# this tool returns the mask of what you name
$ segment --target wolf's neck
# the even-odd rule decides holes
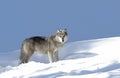
[[[63,46],[64,43],[63,42],[59,42],[56,40],[56,36],[54,35],[50,36],[50,37],[52,41],[53,42],[54,42],[56,46]]]

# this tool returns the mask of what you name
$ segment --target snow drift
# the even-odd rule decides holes
[[[80,41],[68,43],[63,47],[59,53],[60,55],[60,61],[50,64],[48,63],[48,59],[47,55],[37,54],[37,53],[32,56],[29,63],[25,64],[18,65],[19,60],[19,50],[12,52],[4,52],[6,53],[1,52],[0,55],[0,78],[120,78],[120,37],[114,37],[112,38],[107,38],[91,40]]]

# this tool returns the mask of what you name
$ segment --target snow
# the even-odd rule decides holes
[[[47,55],[35,53],[30,60],[30,62],[25,64],[18,65],[19,61],[19,58],[20,50],[17,50],[13,52],[0,52],[0,78],[120,78],[120,41],[120,37],[113,37],[109,38],[106,38],[90,40],[79,41],[68,43],[60,50],[59,55],[60,53],[60,58],[61,60],[57,62],[51,63],[48,62],[48,58]]]

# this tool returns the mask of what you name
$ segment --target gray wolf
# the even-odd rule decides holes
[[[64,30],[57,30],[57,32],[53,35],[46,37],[40,36],[36,36],[25,39],[22,44],[20,55],[20,64],[23,63],[27,63],[34,52],[40,52],[38,53],[48,54],[49,62],[52,63],[55,58],[55,61],[58,61],[59,60],[58,51],[65,43],[68,39],[67,29],[62,29]]]

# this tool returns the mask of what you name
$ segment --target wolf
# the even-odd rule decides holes
[[[28,38],[25,39],[22,44],[20,55],[20,62],[19,64],[23,63],[27,63],[34,52],[42,53],[44,54],[48,54],[49,61],[50,63],[54,62],[53,60],[54,58],[56,62],[57,61],[59,60],[58,52],[61,47],[65,44],[68,39],[68,36],[67,29],[62,29],[64,30],[57,30],[55,34],[47,37],[41,36],[36,36]]]

